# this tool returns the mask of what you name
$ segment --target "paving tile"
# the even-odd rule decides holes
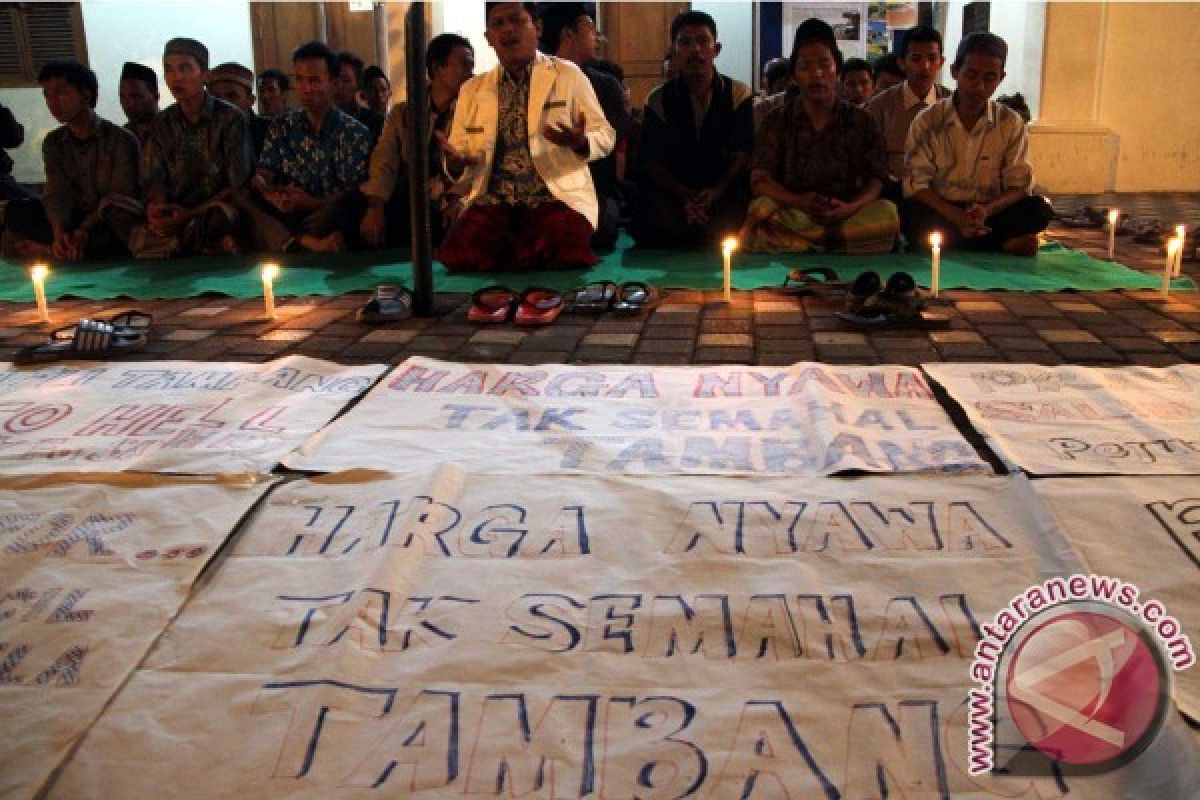
[[[666,339],[683,339],[692,340],[696,337],[697,331],[697,327],[673,325],[663,325],[661,326],[647,327],[643,333],[643,338]]]
[[[758,327],[755,333],[755,338],[760,341],[777,339],[794,340],[810,340],[812,335],[807,325],[771,325],[773,326]]]
[[[471,345],[515,345],[520,343],[527,337],[528,333],[517,330],[493,329],[484,329],[476,332],[468,340]]]
[[[640,333],[646,325],[646,319],[641,317],[600,318],[590,329],[592,333]]]
[[[811,353],[814,346],[812,341],[808,339],[785,338],[781,339],[768,339],[758,338],[755,344],[759,352],[789,352],[802,350],[806,350]]]
[[[642,339],[637,351],[639,354],[644,353],[682,354],[687,355],[693,351],[693,344],[691,340],[677,339]]]
[[[631,359],[629,363],[645,365],[663,365],[667,366],[676,365],[689,365],[693,363],[690,355],[661,353],[639,351]]]
[[[698,348],[725,347],[753,347],[753,337],[748,334],[740,333],[702,333],[697,339]]]
[[[632,347],[604,346],[593,345],[582,347],[573,354],[572,361],[584,363],[611,363],[618,364],[627,362],[632,355]]]
[[[503,362],[513,353],[515,346],[508,344],[483,344],[469,343],[454,352],[454,359],[478,363]]]
[[[281,329],[277,329],[263,334],[258,338],[262,341],[283,342],[296,342],[301,341],[313,335],[315,331],[311,329],[293,329],[289,330]]]
[[[973,331],[930,331],[929,338],[936,343],[967,343],[984,344],[984,337]]]
[[[754,364],[765,366],[790,366],[799,363],[811,361],[813,356],[811,352],[806,355],[802,355],[798,356],[784,352],[774,353],[764,353],[760,351],[755,360]]]
[[[1034,336],[1018,337],[998,337],[989,337],[989,342],[996,347],[1003,351],[1013,350],[1018,351],[1050,351],[1050,347],[1045,341]]]
[[[617,347],[632,348],[637,344],[639,336],[635,333],[599,333],[585,335],[581,342],[581,347]]]
[[[1085,342],[1054,342],[1054,349],[1068,359],[1084,361],[1125,361],[1120,353],[1105,344]]]
[[[338,353],[339,357],[365,359],[379,362],[385,361],[402,347],[397,343],[363,342],[359,341],[350,345]]]
[[[794,300],[788,301],[781,301],[777,300],[763,301],[755,300],[753,307],[756,314],[760,314],[768,312],[794,312],[801,308],[800,304]]]
[[[290,347],[292,343],[285,341],[266,341],[260,339],[237,343],[228,350],[232,355],[273,355],[282,353]]]
[[[1089,331],[1050,330],[1039,333],[1045,340],[1054,343],[1097,343],[1101,340]]]
[[[821,346],[867,346],[868,340],[865,334],[858,333],[815,332],[812,336],[814,344]]]
[[[1129,358],[1131,363],[1139,366],[1158,367],[1163,367],[1186,363],[1185,359],[1177,355],[1168,353],[1161,354],[1155,353],[1130,353]]]
[[[664,303],[659,305],[655,311],[654,316],[699,315],[700,309],[698,305],[691,304],[675,303]]]
[[[205,307],[192,308],[181,312],[179,316],[190,317],[210,317],[219,315],[229,310],[229,306],[219,306]]]
[[[1075,301],[1062,301],[1051,303],[1054,307],[1064,312],[1086,314],[1099,314],[1104,313],[1104,309],[1099,306],[1089,302]]]
[[[742,334],[749,333],[751,329],[751,319],[734,319],[705,317],[701,323],[701,331],[707,333]]]
[[[1170,330],[1156,330],[1151,333],[1158,340],[1169,343],[1183,343],[1200,342],[1200,333],[1190,331]]]
[[[738,364],[748,364],[753,363],[754,357],[753,347],[734,347],[714,346],[712,347],[698,347],[693,354],[693,362],[701,363],[717,364],[721,363]]]
[[[199,341],[210,337],[218,332],[213,329],[188,329],[183,328],[172,330],[158,337],[167,341],[190,342]]]
[[[567,363],[572,351],[522,350],[518,349],[509,356],[506,363],[526,365],[553,364],[560,364]]]
[[[988,313],[996,312],[999,313],[1007,313],[1008,309],[1001,302],[990,300],[968,300],[966,301],[960,301],[955,304],[958,309],[966,314],[970,312],[977,313],[981,312]]]
[[[817,360],[830,363],[843,364],[872,364],[879,363],[879,356],[873,348],[863,345],[817,345],[816,350]]]
[[[758,328],[803,324],[807,316],[801,308],[790,311],[770,312],[755,312],[755,323]]]
[[[303,341],[295,347],[295,352],[305,354],[318,353],[323,354],[340,352],[355,342],[354,338],[349,337],[317,335]]]
[[[360,341],[367,343],[405,344],[411,341],[419,335],[418,331],[414,330],[392,329],[383,329],[375,330],[361,337]],[[322,332],[327,333],[328,329]]]
[[[881,337],[875,334],[870,337],[872,343],[879,349],[900,350],[925,349],[932,349],[929,338],[925,336],[915,336],[910,333],[902,336]]]
[[[1166,352],[1168,347],[1160,341],[1149,337],[1105,337],[1104,342],[1115,349],[1125,353],[1143,353]]]
[[[984,343],[966,342],[944,342],[936,345],[938,351],[948,360],[955,358],[967,358],[981,360],[995,360],[999,355],[999,351],[993,347]]]
[[[423,334],[416,337],[407,344],[408,348],[414,351],[438,353],[451,353],[467,341],[465,336],[438,336]]]

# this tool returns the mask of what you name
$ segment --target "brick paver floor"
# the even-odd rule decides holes
[[[85,315],[110,315],[136,306],[155,315],[155,333],[146,351],[128,358],[161,359],[263,361],[287,354],[302,354],[345,363],[396,363],[414,355],[473,362],[541,363],[738,364],[782,365],[807,360],[861,364],[878,363],[913,364],[941,361],[994,361],[1157,366],[1200,361],[1200,292],[1177,292],[1164,302],[1155,291],[1026,293],[946,290],[932,306],[952,320],[945,330],[883,330],[864,333],[847,328],[834,315],[839,302],[765,289],[735,292],[732,305],[721,304],[720,293],[665,289],[658,307],[639,316],[563,315],[551,326],[532,329],[466,322],[466,294],[437,294],[437,316],[377,326],[356,323],[353,312],[367,300],[367,293],[282,299],[277,321],[263,321],[261,301],[211,297],[166,301],[65,301],[53,303],[53,326],[66,325]],[[1140,217],[1157,217],[1166,225],[1200,225],[1200,193],[1055,198],[1055,207],[1066,212],[1078,203],[1113,204]],[[45,328],[37,325],[32,304],[0,303],[0,359],[10,358],[20,346],[45,340]],[[1156,248],[1121,237],[1118,247],[1121,262],[1159,275],[1163,257]],[[1051,237],[1103,259],[1106,245],[1103,231],[1067,229],[1056,224],[1050,230]],[[1186,261],[1184,272],[1200,280],[1200,263]]]

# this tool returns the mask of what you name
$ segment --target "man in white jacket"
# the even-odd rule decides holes
[[[587,163],[609,154],[616,140],[585,74],[572,63],[537,52],[538,28],[534,3],[487,2],[485,35],[500,63],[496,68],[465,83],[460,92],[449,138],[439,135],[448,173],[462,182],[463,208],[450,227],[437,255],[449,270],[481,270],[591,267],[597,260],[589,242],[598,219],[598,202]]]

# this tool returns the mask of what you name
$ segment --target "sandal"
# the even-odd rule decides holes
[[[531,287],[526,289],[521,293],[514,317],[515,325],[542,325],[551,323],[560,315],[564,307],[564,299],[562,293],[554,289],[543,287]]]
[[[848,309],[835,315],[844,322],[860,328],[902,327],[943,327],[949,324],[949,318],[924,314],[925,303],[912,276],[905,272],[897,272],[890,276],[883,289],[872,296],[855,312]]]
[[[614,312],[623,313],[636,313],[652,306],[657,301],[657,294],[653,287],[643,282],[637,281],[631,281],[622,284],[617,291],[616,299],[612,307]]]
[[[610,310],[616,300],[618,292],[618,284],[605,280],[589,283],[580,288],[571,291],[568,309],[572,313],[603,312]]]
[[[64,359],[104,359],[116,354],[141,351],[147,343],[146,330],[131,327],[119,328],[109,322],[84,318],[74,325],[54,331],[46,343],[24,347],[14,355],[14,363],[20,365],[49,362]]]
[[[832,292],[840,292],[849,290],[850,283],[841,280],[835,271],[826,267],[812,267],[808,268],[798,268],[790,270],[784,280],[781,288],[801,294],[813,294],[819,296],[826,296]]]
[[[500,285],[493,285],[476,290],[472,295],[467,315],[468,321],[479,322],[498,323],[507,321],[515,310],[518,299],[516,293],[508,287]]]
[[[413,297],[411,291],[406,288],[392,285],[380,285],[375,290],[370,299],[355,313],[358,321],[368,323],[383,323],[407,319],[412,316]]]
[[[846,292],[844,304],[844,312],[850,314],[856,314],[860,312],[866,303],[880,291],[882,284],[879,274],[871,270],[858,275]]]

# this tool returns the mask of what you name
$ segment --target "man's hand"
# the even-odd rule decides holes
[[[435,131],[434,135],[439,147],[445,156],[447,168],[454,173],[461,173],[464,168],[476,166],[481,163],[481,159],[477,156],[461,152],[453,147],[445,133],[441,131]]]
[[[164,236],[173,234],[180,229],[187,219],[186,211],[180,206],[176,204],[151,201],[147,208],[147,225],[153,233]]]
[[[543,134],[546,139],[557,145],[565,147],[581,155],[587,156],[589,145],[586,135],[586,117],[582,110],[573,125],[569,126],[564,123],[554,127],[548,125],[543,128]]]
[[[857,213],[861,208],[857,205],[852,203],[848,203],[836,198],[829,198],[825,203],[821,215],[826,224],[832,224],[844,221]]]
[[[280,210],[286,213],[291,212],[298,212],[305,213],[315,211],[321,207],[321,201],[306,192],[303,188],[293,185],[280,190]]]
[[[373,247],[380,247],[384,240],[386,225],[385,215],[383,205],[372,203],[368,207],[360,226],[360,233],[365,241]]]
[[[685,203],[685,215],[690,225],[707,225],[710,220],[711,210],[718,197],[718,193],[716,189],[711,188],[692,192]]]
[[[53,235],[53,240],[51,246],[51,254],[57,260],[69,260],[68,256],[71,240],[71,234],[64,230],[56,229]]]
[[[952,220],[966,239],[984,235],[990,232],[990,228],[986,224],[986,220],[990,213],[986,205],[980,204],[974,204],[960,212],[959,218]]]

